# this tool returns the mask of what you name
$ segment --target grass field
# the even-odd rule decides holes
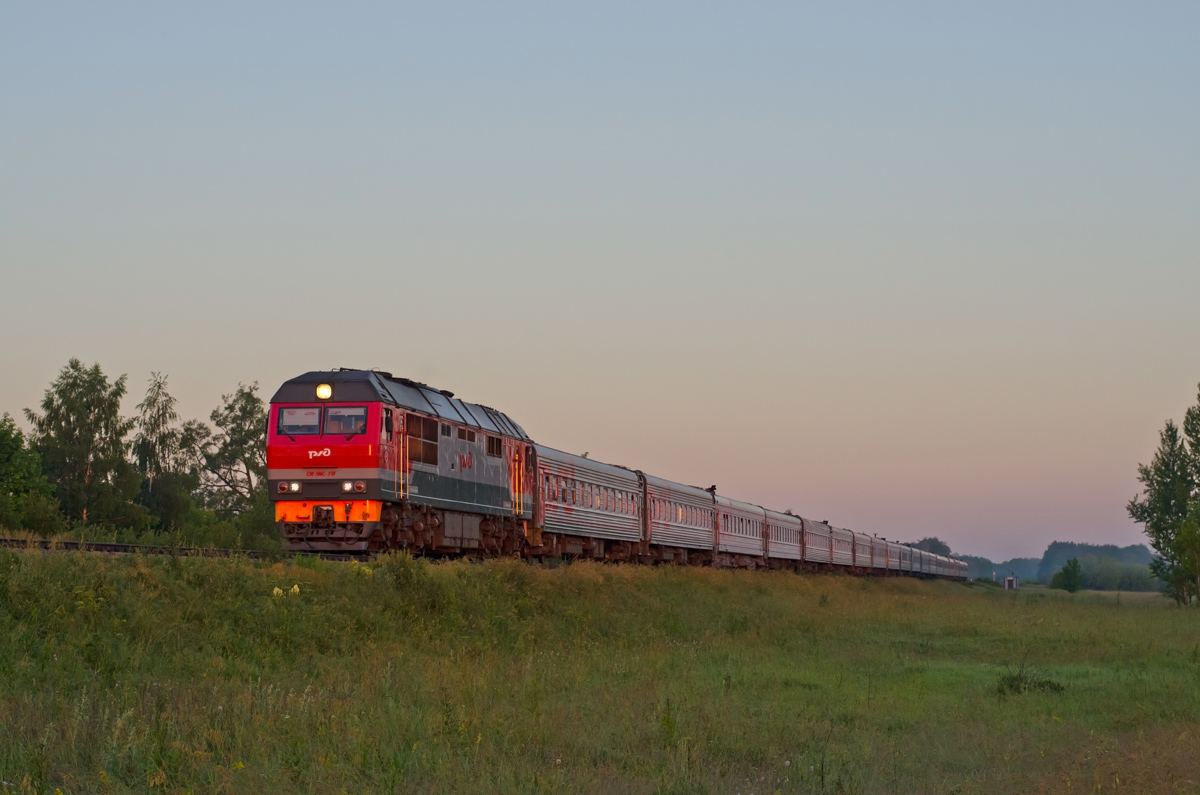
[[[508,562],[431,564],[397,556],[366,567],[320,561],[291,563],[0,552],[0,774],[4,792],[313,792],[322,793],[463,792],[831,793],[1200,792],[1200,612],[1178,609],[1157,594],[1069,594],[1032,588],[1016,593],[958,583],[584,564],[548,569]]]

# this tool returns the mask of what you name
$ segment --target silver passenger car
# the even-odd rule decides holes
[[[767,529],[768,556],[772,558],[791,560],[802,560],[804,535],[802,520],[798,517],[788,514],[764,509]]]
[[[716,500],[718,514],[717,551],[721,553],[754,556],[764,556],[764,532],[765,510],[759,506],[730,499],[717,495]]]
[[[872,565],[872,541],[871,536],[865,533],[854,532],[854,565],[860,568],[869,569]]]
[[[710,551],[714,546],[715,529],[714,499],[712,493],[696,487],[684,485],[648,475],[644,475],[651,543],[660,545]]]
[[[849,530],[835,527],[831,527],[831,544],[833,552],[833,564],[841,566],[853,566],[853,560],[854,534]]]
[[[536,449],[538,467],[539,493],[544,513],[544,529],[549,532],[617,541],[637,542],[642,540],[642,489],[636,472],[538,445]]]
[[[807,562],[828,564],[833,560],[832,529],[827,523],[804,519],[804,560]]]

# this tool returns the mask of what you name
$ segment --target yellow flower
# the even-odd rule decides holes
[[[300,591],[298,584],[294,584],[290,590],[291,595],[299,595]]]
[[[283,592],[278,586],[273,589],[272,596],[277,597],[282,596]]]
[[[243,763],[239,761],[234,764],[232,768],[235,771],[241,770],[245,767]]]

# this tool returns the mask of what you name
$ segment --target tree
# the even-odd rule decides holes
[[[179,418],[176,408],[177,400],[167,392],[167,378],[157,372],[153,372],[143,401],[137,405],[139,414],[136,420],[137,431],[133,441],[132,450],[138,467],[147,478],[149,490],[153,490],[154,480],[164,473],[175,471],[175,463],[179,456],[180,431],[174,426]]]
[[[952,555],[949,545],[936,537],[927,537],[913,543],[907,545],[933,554],[949,557]]]
[[[1051,587],[1063,589],[1071,593],[1077,592],[1083,585],[1083,568],[1078,558],[1071,558],[1064,565],[1060,571],[1055,573],[1051,581]]]
[[[41,415],[26,408],[25,415],[33,427],[32,440],[43,462],[45,471],[67,516],[85,521],[119,521],[133,518],[129,510],[140,479],[125,456],[129,448],[125,439],[135,422],[120,415],[120,403],[126,391],[124,374],[111,384],[97,363],[86,369],[77,358],[72,358],[44,394]]]
[[[177,424],[179,416],[176,410],[177,400],[167,392],[167,377],[155,371],[151,376],[144,399],[137,407],[136,430],[132,446],[132,451],[137,467],[145,477],[138,500],[155,517],[162,528],[182,526],[194,505],[192,494],[198,487],[199,477],[189,469],[188,457],[183,446],[183,432]]]
[[[1174,421],[1168,420],[1160,436],[1160,444],[1150,465],[1138,465],[1138,479],[1143,485],[1143,495],[1128,502],[1127,510],[1132,520],[1144,524],[1144,531],[1157,555],[1150,565],[1152,573],[1165,583],[1167,594],[1183,605],[1189,604],[1200,591],[1200,571],[1189,563],[1200,556],[1200,549],[1193,549],[1195,534],[1180,532],[1197,498],[1196,490],[1200,467],[1197,462],[1200,451],[1200,405],[1189,409],[1185,416],[1185,432],[1182,436]]]
[[[10,415],[6,413],[0,416],[0,527],[15,529],[19,527],[43,533],[51,532],[61,526],[61,517],[53,497],[53,488],[43,475],[41,458],[35,449],[30,446]]]
[[[266,475],[265,442],[267,412],[263,401],[257,394],[258,384],[247,386],[240,384],[233,394],[222,396],[223,405],[211,413],[210,419],[217,429],[216,433],[203,422],[189,421],[182,429],[181,443],[190,453],[194,467],[200,478],[200,487],[212,506],[222,512],[237,514],[250,508]]]

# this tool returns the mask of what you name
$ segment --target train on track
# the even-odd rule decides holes
[[[514,556],[763,568],[823,570],[965,579],[966,563],[881,538],[733,499],[711,488],[692,486],[538,445],[504,412],[458,399],[451,393],[378,370],[313,371],[286,381],[270,400],[267,441],[267,478],[279,530],[292,551],[360,554],[393,549],[432,555]]]

